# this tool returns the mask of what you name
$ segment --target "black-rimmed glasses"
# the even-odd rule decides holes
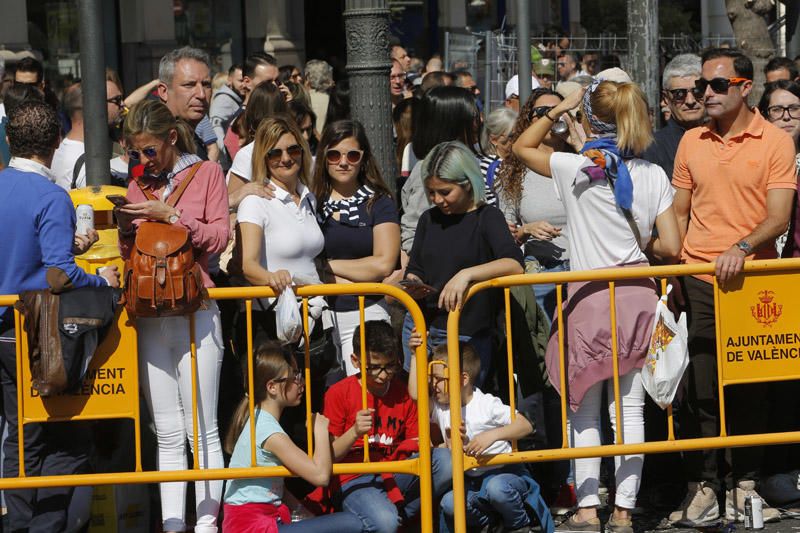
[[[367,373],[371,375],[376,377],[383,373],[384,373],[388,376],[392,376],[398,372],[401,366],[397,364],[390,364],[388,365],[367,365]]]
[[[800,119],[800,104],[795,104],[788,106],[775,105],[767,107],[767,113],[770,120],[775,121],[781,120],[788,112],[788,116],[793,119]]]

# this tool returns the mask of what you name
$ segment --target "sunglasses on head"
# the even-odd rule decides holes
[[[344,155],[348,164],[354,165],[358,164],[361,160],[363,156],[363,150],[352,150],[345,152],[337,151],[339,150],[330,149],[326,151],[326,159],[329,164],[338,164]]]
[[[301,158],[303,153],[303,148],[299,145],[295,144],[290,146],[284,150],[280,148],[274,148],[268,151],[266,155],[269,163],[274,165],[281,162],[284,151],[292,160],[297,160]]]
[[[718,94],[726,94],[731,86],[738,86],[752,80],[747,78],[737,77],[726,78],[724,77],[719,77],[709,80],[702,78],[695,81],[695,89],[704,94],[709,85],[713,91]]]
[[[669,89],[665,91],[670,95],[671,100],[677,103],[681,103],[685,101],[688,94],[690,91],[695,100],[701,101],[704,96],[704,90],[697,87],[694,87],[690,89],[685,88],[673,89]]]
[[[122,95],[117,95],[117,96],[107,99],[107,103],[112,103],[118,106],[118,107],[122,107],[124,100],[124,99]]]
[[[134,150],[132,149],[127,151],[128,156],[130,159],[141,160],[141,156],[142,154],[149,159],[154,159],[157,155],[157,149],[154,147],[147,147],[140,150]]]
[[[556,106],[538,106],[532,108],[530,114],[530,118],[541,118]]]

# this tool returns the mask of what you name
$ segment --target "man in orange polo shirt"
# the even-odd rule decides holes
[[[749,58],[734,49],[712,49],[702,56],[702,76],[695,85],[703,91],[704,104],[711,122],[686,132],[678,147],[672,183],[676,190],[674,204],[683,238],[682,259],[684,263],[716,262],[716,279],[723,288],[742,271],[745,259],[776,258],[775,239],[787,229],[796,185],[793,142],[789,135],[771,124],[746,103],[752,89],[753,67]],[[681,438],[718,436],[719,432],[714,301],[712,281],[710,275],[685,278],[685,289],[688,306],[690,365],[684,380],[686,386],[679,411]],[[684,462],[690,491],[680,508],[668,517],[673,523],[695,527],[717,522],[720,516],[716,493],[721,487],[717,466],[724,453],[713,451],[685,453]],[[761,461],[761,448],[731,449],[731,479],[726,479],[726,515],[729,520],[743,520],[745,496],[756,496],[755,486]],[[730,433],[741,434],[765,431],[765,396],[763,384],[733,387],[726,393]],[[763,513],[766,521],[779,519],[778,511],[765,506]]]

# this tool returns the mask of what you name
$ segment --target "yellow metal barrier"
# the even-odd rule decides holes
[[[746,261],[743,274],[723,290],[713,280],[716,320],[720,421],[721,433],[716,437],[675,440],[672,407],[668,408],[668,440],[626,445],[619,430],[615,444],[592,447],[570,448],[567,433],[567,413],[564,338],[564,326],[558,329],[562,426],[562,448],[518,452],[515,444],[512,453],[475,458],[464,454],[460,431],[451,431],[455,530],[461,532],[466,531],[464,472],[482,466],[626,455],[780,444],[800,442],[800,431],[733,436],[727,435],[725,424],[724,387],[728,385],[800,379],[800,304],[795,304],[800,259]],[[615,281],[659,277],[663,290],[669,276],[714,275],[714,263],[706,264],[623,268],[553,273],[527,274],[504,277],[476,284],[470,288],[465,303],[478,292],[489,289],[503,289],[505,299],[510,408],[515,413],[510,313],[510,287],[537,284],[556,284],[558,324],[563,324],[562,288],[565,283],[591,281],[608,282],[609,288],[614,400],[617,427],[622,428],[621,418],[615,296]],[[450,405],[461,405],[459,351],[459,323],[461,310],[449,313],[447,330],[449,393]],[[461,427],[461,409],[451,409],[451,428]],[[780,331],[772,327],[779,323],[796,331]],[[754,344],[759,347],[749,350],[735,349]]]
[[[256,467],[255,424],[251,424],[251,468],[200,469],[196,453],[192,470],[156,471],[141,471],[140,454],[138,438],[138,400],[134,419],[137,425],[137,472],[30,477],[21,476],[0,479],[0,489],[11,489],[118,484],[131,484],[270,477],[289,477],[293,475],[284,467]],[[423,532],[433,530],[430,431],[428,418],[429,402],[427,387],[421,387],[418,393],[419,454],[417,458],[396,461],[371,463],[368,456],[369,443],[366,437],[364,441],[365,463],[340,463],[333,466],[333,474],[352,474],[405,473],[420,477],[421,523]],[[419,331],[425,331],[424,318],[418,305],[405,291],[390,285],[375,283],[315,285],[296,288],[296,295],[302,299],[305,342],[305,373],[306,413],[311,421],[311,387],[308,318],[308,298],[316,296],[358,295],[361,329],[361,368],[366,368],[366,346],[364,340],[364,297],[372,295],[392,297],[405,306]],[[216,300],[244,300],[247,317],[248,349],[248,389],[250,420],[254,420],[252,317],[252,299],[275,297],[274,292],[269,287],[211,288],[209,297]],[[21,315],[15,310],[18,370],[18,405],[23,406],[23,391],[29,388],[30,374],[22,371],[28,366],[26,344]],[[73,420],[81,418],[121,418],[120,409],[109,410],[107,414],[95,413],[91,416],[83,416],[84,404],[71,404],[72,412],[62,409],[56,418],[48,415],[37,417],[35,421],[60,420]],[[197,450],[198,424],[196,378],[196,349],[193,317],[190,321],[190,346],[192,365],[192,412],[194,443]],[[418,383],[427,383],[427,349],[424,344],[416,350]],[[18,300],[18,296],[0,296],[0,306],[11,306]],[[308,423],[308,455],[313,455],[313,425]],[[131,333],[133,329],[125,326],[124,310],[118,323],[121,333]],[[367,408],[366,380],[362,380],[362,407]],[[19,459],[22,466],[22,446]],[[52,400],[54,404],[59,401],[59,397]],[[137,390],[138,382],[132,388]]]

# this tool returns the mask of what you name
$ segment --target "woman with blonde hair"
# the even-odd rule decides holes
[[[661,167],[637,158],[652,141],[647,102],[640,88],[632,83],[594,81],[587,90],[576,90],[541,116],[514,142],[513,151],[531,170],[553,179],[556,190],[566,209],[570,260],[573,271],[649,264],[646,253],[666,261],[677,259],[681,244],[672,202],[673,190]],[[607,387],[609,415],[614,432],[623,431],[626,444],[644,442],[644,389],[639,375],[649,344],[657,298],[653,279],[617,282],[616,293],[617,329],[622,428],[616,427],[612,361],[609,296],[607,283],[570,283],[564,310],[566,325],[555,325],[545,358],[552,386],[560,390],[558,327],[565,328],[568,391],[569,417],[571,438],[575,447],[600,446],[600,419],[603,388]],[[631,511],[636,505],[643,461],[642,454],[615,458],[616,493],[613,512],[604,530],[609,533],[633,533]],[[600,457],[575,460],[575,471],[578,511],[556,530],[560,531],[602,531],[597,515]],[[540,146],[554,122],[563,116],[570,128],[570,141],[579,153],[552,152]],[[594,138],[584,143],[585,135],[566,113],[582,103],[583,125]],[[653,237],[654,224],[659,235]]]
[[[119,225],[119,242],[123,258],[130,256],[140,222],[158,221],[187,229],[201,269],[204,288],[215,287],[208,270],[209,255],[221,253],[229,240],[228,205],[223,173],[218,164],[201,160],[194,152],[193,132],[187,124],[175,118],[164,103],[152,100],[145,100],[133,106],[126,117],[123,130],[129,157],[144,164],[144,174],[131,180],[126,198],[131,202],[115,210]],[[193,444],[192,375],[188,315],[157,318],[137,318],[141,384],[155,424],[158,447],[158,470],[183,470],[187,468],[186,440]],[[198,449],[192,450],[202,468],[223,468],[224,464],[217,423],[217,404],[223,345],[219,310],[214,300],[206,300],[204,307],[194,313],[197,362]],[[195,483],[196,532],[216,532],[223,481],[199,481]],[[185,520],[186,483],[174,482],[160,484],[163,527],[164,532],[184,531],[187,527]],[[186,179],[191,179],[174,208],[165,202]]]
[[[279,293],[293,284],[293,276],[300,276],[305,280],[320,282],[314,261],[323,249],[324,239],[316,218],[316,199],[307,186],[311,160],[307,143],[293,119],[283,116],[275,116],[262,121],[255,134],[252,164],[252,178],[255,183],[275,185],[274,198],[268,198],[253,194],[246,196],[239,205],[237,213],[238,227],[237,235],[243,276],[252,285],[269,286]],[[255,345],[267,339],[275,339],[275,316],[272,310],[274,297],[257,301],[253,312]]]

